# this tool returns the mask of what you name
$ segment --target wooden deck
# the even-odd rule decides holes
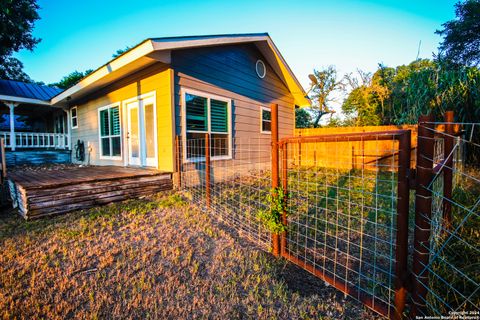
[[[7,177],[10,191],[14,206],[18,207],[20,213],[26,220],[46,216],[60,214],[76,210],[84,209],[150,194],[164,190],[172,190],[172,174],[149,169],[131,168],[108,166],[94,166],[92,167],[75,167],[58,170],[41,170],[37,171],[29,170],[9,172]]]

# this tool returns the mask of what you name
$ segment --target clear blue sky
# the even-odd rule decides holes
[[[16,55],[25,63],[25,70],[35,81],[55,82],[73,70],[95,69],[109,60],[115,51],[128,45],[134,45],[146,38],[167,36],[257,32],[268,32],[303,85],[307,86],[309,82],[307,76],[315,68],[335,64],[341,73],[352,72],[358,68],[368,71],[375,71],[378,61],[393,66],[408,63],[416,58],[419,41],[422,41],[420,57],[430,58],[437,48],[440,38],[433,33],[444,22],[454,17],[454,0],[394,0],[372,1],[339,0],[295,1],[248,1],[187,1],[140,0],[136,1],[106,0],[59,1],[55,0],[39,0],[41,18],[36,24],[34,35],[43,39],[34,52],[23,51]]]

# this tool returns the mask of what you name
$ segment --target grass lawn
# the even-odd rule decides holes
[[[16,215],[0,215],[0,318],[47,318],[51,319],[68,318],[169,318],[173,319],[212,318],[218,319],[241,318],[269,319],[273,318],[370,319],[377,317],[356,302],[303,271],[256,248],[236,236],[235,232],[184,201],[177,193],[164,193],[149,198],[125,202],[39,221],[26,222]]]

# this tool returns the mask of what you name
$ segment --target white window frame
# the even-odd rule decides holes
[[[78,129],[78,108],[79,107],[75,106],[70,109],[70,120],[71,128],[74,129]],[[73,121],[74,117],[76,121],[76,126],[73,126]],[[73,115],[73,111],[75,108],[75,118]]]
[[[267,111],[271,113],[271,108],[263,106],[260,109],[260,132],[263,134],[271,134],[271,130],[269,131],[264,131],[263,128],[263,111]],[[271,124],[271,119],[270,122]]]
[[[122,160],[124,152],[123,151],[123,136],[122,115],[121,104],[118,102],[112,104],[98,108],[97,114],[98,122],[98,132],[99,154],[99,158],[103,160]],[[112,107],[118,107],[119,111],[119,115],[120,135],[115,135],[101,136],[101,125],[100,112],[106,109],[114,108]],[[101,138],[111,138],[113,137],[120,137],[120,156],[104,156],[102,151],[102,143]],[[112,145],[110,142],[110,152],[112,147]]]
[[[232,160],[232,107],[232,99],[192,89],[184,88],[181,89],[182,129],[182,137],[183,150],[185,150],[182,157],[184,163],[198,162],[206,160],[204,157],[187,158],[187,133],[200,133],[219,134],[228,134],[228,155],[222,156],[214,156],[210,158],[212,161],[219,160]],[[186,127],[186,102],[185,95],[187,94],[196,95],[207,99],[207,117],[208,126],[207,131],[187,130]],[[228,103],[227,104],[228,132],[215,132],[211,131],[211,125],[210,100],[212,99]]]

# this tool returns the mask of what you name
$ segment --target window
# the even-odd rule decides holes
[[[230,100],[224,98],[211,96],[203,93],[185,92],[183,96],[184,100],[186,138],[185,140],[186,160],[202,159],[205,155],[205,133],[210,133],[210,154],[212,159],[227,159],[231,157],[230,105],[231,106]]]
[[[100,133],[99,131],[100,156],[103,158],[121,159],[121,132],[120,123],[119,106],[117,105],[104,107],[99,109],[99,123]]]
[[[78,120],[77,111],[77,107],[73,107],[72,109],[71,107],[71,125],[72,129],[74,129],[78,128]]]
[[[265,107],[261,107],[261,133],[267,133],[267,134],[271,133],[271,111],[270,109]]]
[[[257,60],[256,65],[256,72],[258,76],[259,77],[263,79],[265,77],[266,73],[266,67],[263,61],[261,60]]]

